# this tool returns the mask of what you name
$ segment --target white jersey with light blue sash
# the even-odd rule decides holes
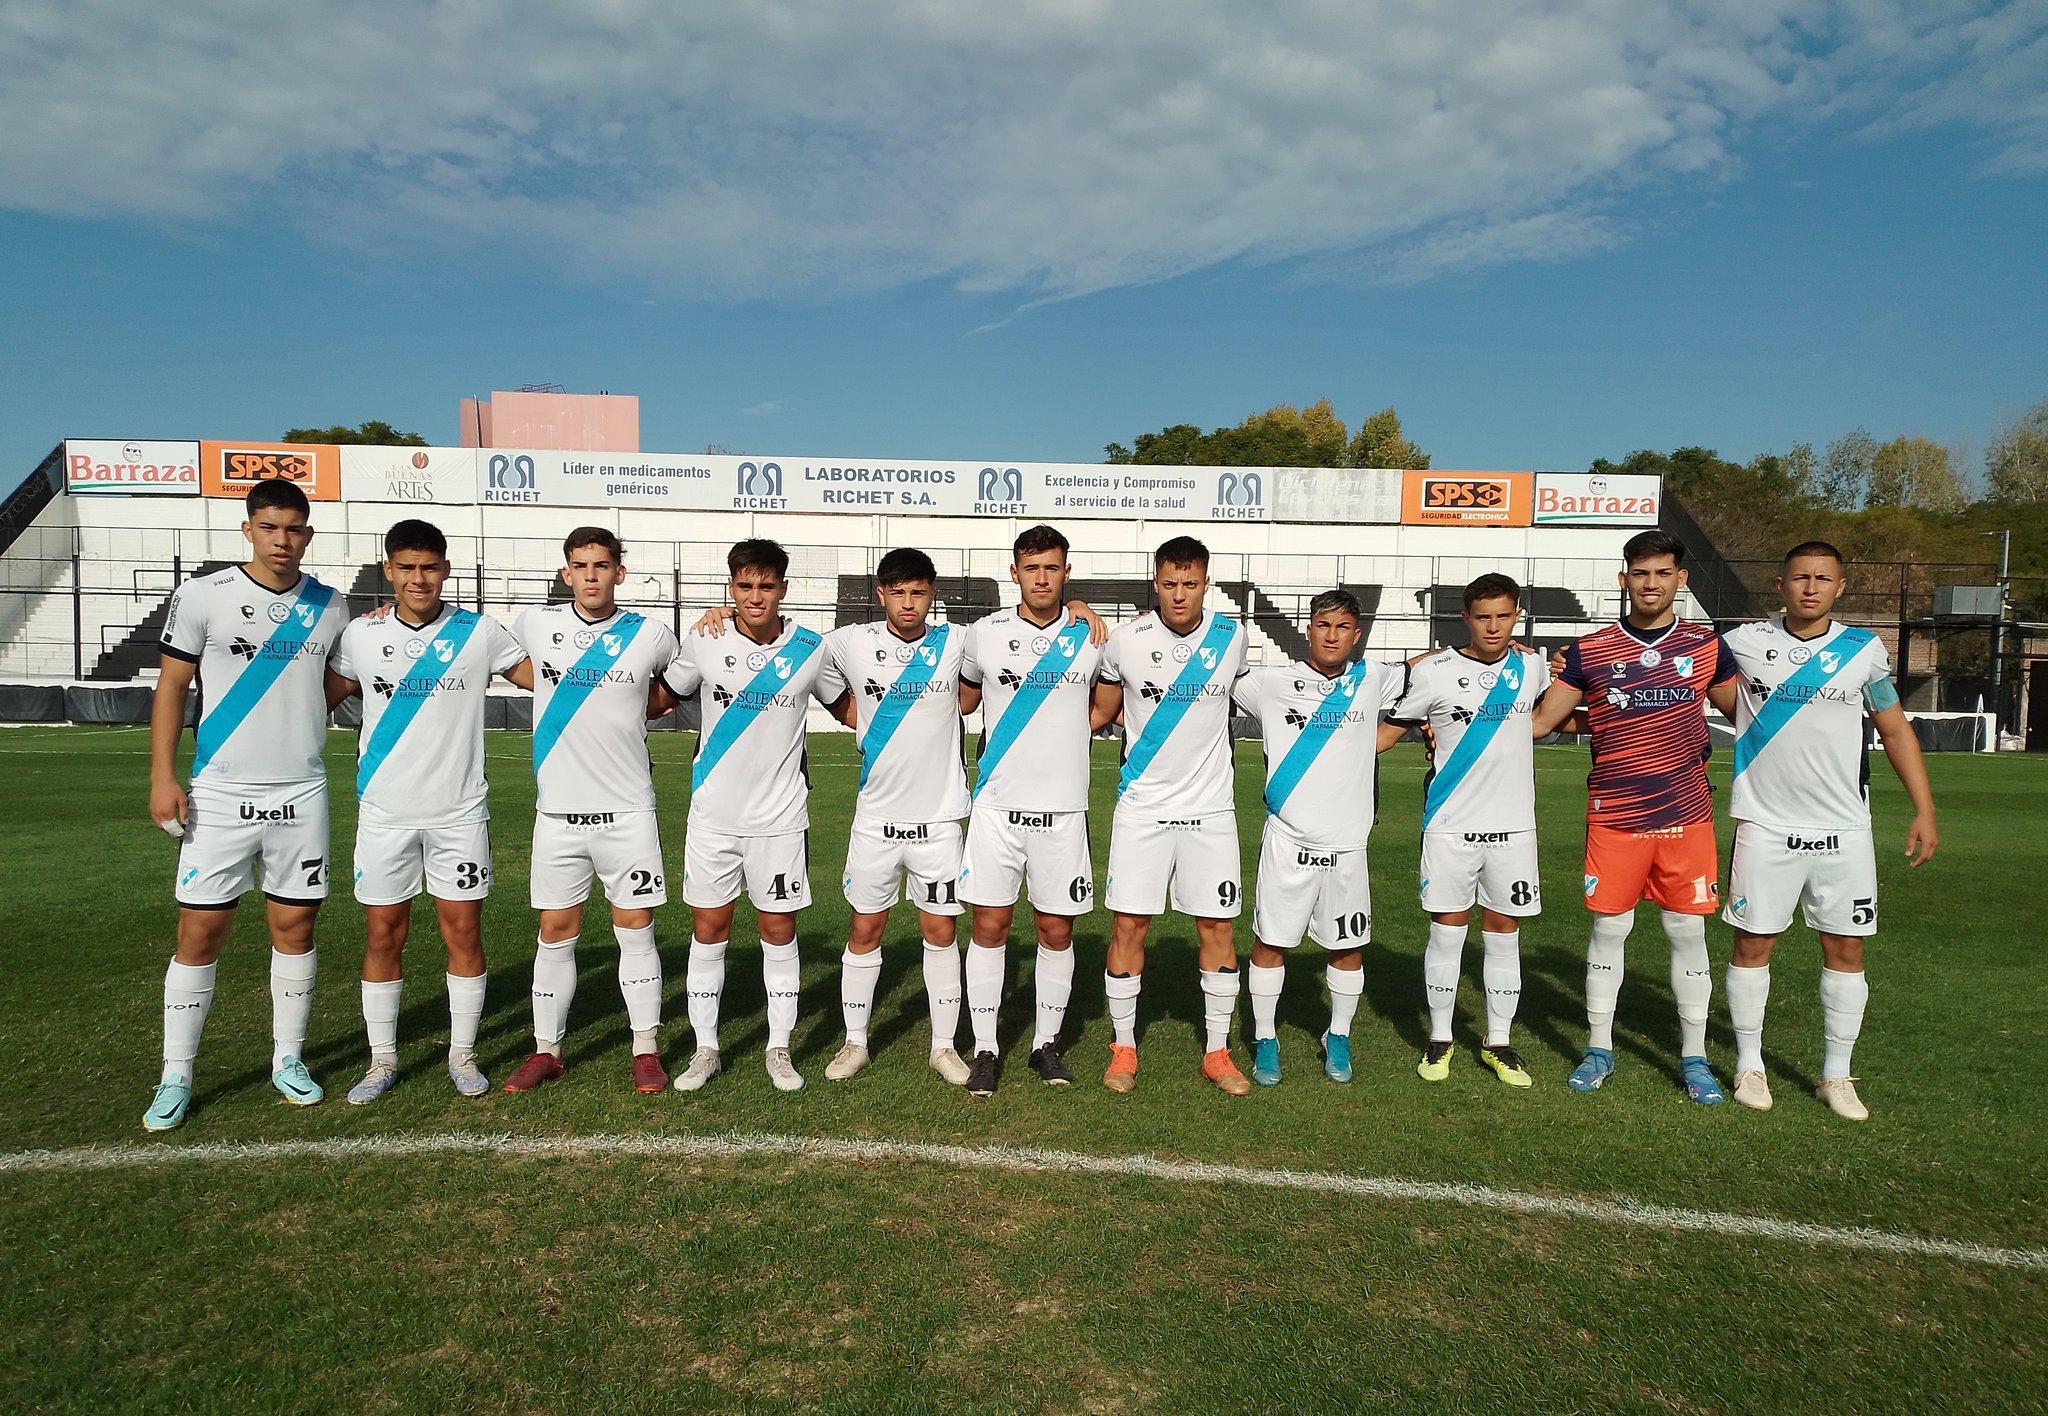
[[[1868,767],[1864,722],[1866,714],[1898,702],[1883,641],[1867,630],[1837,623],[1807,641],[1795,638],[1779,619],[1742,625],[1723,634],[1739,672],[1730,812],[1733,819],[1790,828],[1859,829],[1869,826]]]
[[[860,761],[855,819],[896,824],[925,825],[965,818],[970,806],[963,759],[963,728],[958,706],[958,689],[966,636],[965,625],[928,625],[920,639],[905,642],[884,620],[839,627],[824,636],[818,697],[829,704],[850,691],[854,695]]]
[[[586,620],[572,601],[527,609],[515,624],[514,636],[534,664],[533,751],[538,811],[548,815],[653,812],[655,798],[646,743],[648,690],[677,656],[677,641],[670,627],[619,607],[603,620]]]
[[[1124,754],[1119,776],[1118,809],[1187,817],[1231,810],[1234,805],[1234,757],[1229,735],[1231,688],[1245,672],[1247,637],[1241,622],[1210,610],[1185,637],[1174,632],[1154,613],[1115,628],[1102,650],[1101,680],[1123,685]]]
[[[1100,649],[1089,644],[1087,626],[1062,612],[1049,626],[1037,626],[1011,606],[968,625],[961,671],[964,680],[981,688],[982,730],[974,804],[1005,810],[1080,813],[1087,809],[1090,759],[1089,705],[1101,660]]]
[[[1234,695],[1238,703],[1261,721],[1267,780],[1265,798],[1268,814],[1301,844],[1331,850],[1364,849],[1374,820],[1378,725],[1406,683],[1406,665],[1360,661],[1330,680],[1304,662],[1256,668],[1239,680]]]
[[[689,827],[729,836],[777,836],[803,832],[808,826],[808,785],[805,750],[808,702],[819,694],[819,677],[824,665],[821,635],[784,618],[779,636],[767,646],[753,642],[732,625],[719,637],[691,635],[684,642],[666,679],[678,696],[699,698],[701,727],[692,773]]]
[[[522,646],[497,619],[445,604],[438,618],[423,626],[408,624],[396,610],[379,620],[357,619],[346,627],[330,663],[336,673],[360,684],[363,720],[358,743],[357,787],[362,819],[388,826],[427,828],[485,820],[488,816],[484,759],[485,697],[491,679],[527,657]]]
[[[329,586],[306,574],[290,589],[279,592],[259,584],[238,566],[185,582],[172,596],[160,646],[167,655],[195,664],[200,703],[190,781],[195,787],[273,786],[326,780],[322,758],[328,719],[324,683],[325,664],[347,621],[345,602]]]
[[[1398,721],[1430,724],[1435,749],[1424,791],[1422,829],[1426,832],[1469,833],[1523,832],[1536,830],[1533,749],[1529,718],[1551,680],[1541,655],[1511,651],[1495,664],[1482,663],[1457,649],[1443,649],[1413,664],[1407,690],[1393,706],[1390,716]]]

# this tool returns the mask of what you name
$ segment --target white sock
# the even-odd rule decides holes
[[[462,976],[451,974],[445,975],[450,1016],[450,1059],[473,1056],[484,1006],[487,979],[485,975]]]
[[[1005,972],[1006,946],[987,947],[973,942],[967,947],[964,968],[965,992],[969,1010],[975,1053],[998,1053],[997,1036],[998,1012]]]
[[[1735,1037],[1737,1053],[1735,1068],[1738,1073],[1763,1070],[1761,1039],[1770,986],[1770,966],[1740,967],[1731,962],[1724,976],[1729,1015]]]
[[[1248,971],[1248,986],[1256,1040],[1277,1038],[1277,1010],[1285,979],[1285,966],[1267,967],[1252,963]]]
[[[662,962],[656,944],[653,926],[631,929],[614,924],[614,932],[619,946],[618,981],[633,1036],[633,1050],[635,1055],[656,1052],[664,982]]]
[[[273,948],[271,962],[271,985],[273,1020],[273,1070],[279,1069],[286,1057],[302,1057],[310,1013],[313,988],[317,970],[317,948],[300,955],[286,955]]]
[[[762,941],[763,979],[767,997],[767,1048],[788,1048],[797,1016],[800,975],[799,943],[793,939],[789,943],[777,945]]]
[[[397,1027],[403,983],[402,979],[385,982],[363,981],[361,985],[361,1004],[372,1063],[380,1061],[395,1064],[397,1051]]]
[[[849,947],[842,954],[841,996],[843,1020],[847,1042],[865,1047],[868,1042],[868,1028],[883,961],[880,948],[864,954],[855,952]]]
[[[1205,1052],[1212,1052],[1227,1047],[1240,985],[1240,973],[1236,967],[1217,970],[1200,970],[1200,983],[1204,998]]]
[[[1614,1016],[1624,972],[1625,942],[1635,919],[1632,909],[1624,914],[1594,915],[1587,951],[1587,968],[1585,993],[1589,1032],[1588,1047],[1612,1051]]]
[[[931,1019],[932,1051],[949,1050],[956,1046],[958,1021],[962,998],[963,979],[960,949],[952,944],[936,946],[926,943],[923,953],[923,975]]]
[[[1680,1057],[1704,1057],[1706,1049],[1706,1033],[1711,1000],[1711,966],[1705,942],[1705,917],[1663,910],[1662,925],[1671,947],[1671,987],[1677,1002],[1681,1034]]]
[[[1823,967],[1820,979],[1820,993],[1823,1013],[1825,1048],[1822,1078],[1826,1080],[1850,1077],[1853,1047],[1860,1033],[1869,993],[1867,977],[1863,972],[1834,971]]]
[[[1453,925],[1431,922],[1424,956],[1423,967],[1427,1003],[1430,1014],[1432,1041],[1450,1041],[1458,986],[1462,965],[1462,953],[1467,937],[1467,925]]]
[[[1118,1045],[1135,1047],[1135,1027],[1137,1011],[1137,1001],[1142,987],[1142,973],[1123,975],[1105,972],[1105,984],[1108,1012],[1113,1028],[1114,1043]]]
[[[1348,1038],[1363,989],[1363,969],[1341,970],[1333,966],[1326,968],[1325,979],[1331,1002],[1331,1020],[1329,1032],[1335,1036]]]
[[[719,1019],[727,946],[725,942],[710,943],[692,938],[686,973],[687,1013],[695,1035],[695,1044],[698,1049],[719,1050]]]
[[[1075,969],[1073,949],[1053,950],[1039,945],[1035,975],[1036,1010],[1033,1048],[1057,1043],[1071,995]]]
[[[192,966],[174,960],[168,965],[164,987],[164,1035],[162,1080],[181,1078],[190,1086],[194,1076],[196,1054],[214,990],[216,965]]]
[[[558,942],[539,940],[534,962],[531,997],[537,1050],[559,1056],[577,983],[576,950],[578,935]]]
[[[1497,932],[1481,930],[1484,950],[1482,981],[1484,989],[1487,1021],[1486,1044],[1491,1047],[1507,1046],[1510,1041],[1512,1024],[1517,1011],[1521,989],[1521,963],[1519,953],[1519,931]]]

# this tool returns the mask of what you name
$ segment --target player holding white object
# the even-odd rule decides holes
[[[526,1092],[563,1075],[562,1043],[577,982],[575,952],[593,879],[605,889],[619,950],[618,979],[632,1034],[631,1074],[636,1091],[651,1095],[669,1085],[657,1051],[664,975],[652,921],[666,894],[646,731],[655,686],[677,655],[677,639],[668,627],[617,605],[614,593],[626,577],[622,543],[608,528],[580,527],[565,538],[563,578],[572,600],[529,609],[520,616],[513,633],[533,663],[533,754],[537,793],[529,897],[540,918],[531,994],[536,1048],[503,1084],[505,1092]]]
[[[1761,1050],[1772,947],[1798,908],[1819,936],[1823,955],[1820,989],[1826,1048],[1818,1096],[1837,1115],[1860,1122],[1870,1115],[1856,1093],[1849,1068],[1869,992],[1863,969],[1863,940],[1876,932],[1876,870],[1867,794],[1866,712],[1916,812],[1906,836],[1906,854],[1913,868],[1932,858],[1938,845],[1934,803],[1921,750],[1898,698],[1883,645],[1872,633],[1830,619],[1845,584],[1843,558],[1833,545],[1813,540],[1788,551],[1776,584],[1787,608],[1782,618],[1743,625],[1723,636],[1739,670],[1731,815],[1737,823],[1728,902],[1722,917],[1735,929],[1735,950],[1725,978],[1738,1052],[1734,1096],[1757,1110],[1771,1107]]]
[[[820,693],[821,635],[779,614],[788,590],[788,553],[773,541],[753,539],[737,542],[727,556],[736,635],[689,637],[664,683],[678,697],[699,696],[701,717],[685,846],[684,897],[694,916],[687,977],[688,1010],[696,1041],[693,1057],[675,1084],[679,1091],[698,1091],[721,1070],[718,1022],[735,903],[744,888],[758,915],[768,1031],[764,1068],[778,1090],[795,1091],[805,1084],[789,1055],[801,979],[795,914],[810,903],[808,852],[808,785],[805,762],[807,703]]]
[[[1405,728],[1381,721],[1407,684],[1407,665],[1353,660],[1363,641],[1362,614],[1356,597],[1342,589],[1320,593],[1311,601],[1306,661],[1254,669],[1236,685],[1235,700],[1261,721],[1266,773],[1264,826],[1254,908],[1254,945],[1248,977],[1255,1034],[1254,1080],[1265,1086],[1281,1082],[1276,1022],[1286,956],[1305,934],[1325,949],[1332,1019],[1321,1040],[1326,1077],[1343,1084],[1353,1079],[1348,1036],[1363,989],[1362,949],[1372,936],[1367,845],[1375,814],[1377,756],[1404,737]]]
[[[292,1105],[316,1105],[325,1095],[301,1061],[317,960],[312,930],[328,881],[328,821],[324,750],[327,722],[323,669],[347,616],[340,596],[300,568],[313,534],[306,496],[290,482],[265,479],[248,493],[242,530],[252,549],[245,565],[189,580],[171,597],[151,718],[150,816],[160,827],[182,837],[175,894],[179,907],[176,948],[164,982],[164,1069],[142,1125],[152,1132],[180,1126],[189,1108],[197,1048],[213,994],[217,957],[230,931],[238,898],[254,884],[259,860],[272,948],[273,1085]],[[203,691],[187,794],[177,783],[175,764],[189,689],[197,678]]]
[[[496,619],[447,603],[442,596],[451,571],[445,534],[425,520],[397,522],[385,536],[384,574],[394,591],[390,614],[358,619],[345,628],[328,668],[329,705],[360,694],[364,713],[358,743],[355,895],[365,909],[367,934],[361,998],[371,1060],[364,1077],[347,1095],[352,1104],[372,1103],[395,1083],[403,950],[409,936],[413,899],[425,888],[432,897],[446,953],[450,1019],[449,1076],[459,1094],[476,1098],[490,1088],[474,1057],[487,979],[479,925],[492,874],[484,758],[485,698],[491,677],[501,673],[523,689],[532,687],[531,665],[521,644]]]
[[[1016,537],[1010,573],[1020,592],[1020,605],[993,613],[968,626],[959,700],[964,714],[982,708],[984,725],[960,879],[959,899],[973,909],[964,980],[976,1050],[966,1090],[979,1098],[995,1093],[1000,1072],[997,1026],[1007,943],[1020,887],[1027,888],[1036,924],[1035,1027],[1029,1065],[1048,1086],[1073,1081],[1057,1046],[1073,984],[1073,920],[1093,907],[1093,882],[1086,817],[1092,731],[1106,721],[1091,717],[1090,693],[1102,654],[1090,638],[1089,624],[1060,605],[1070,570],[1068,539],[1051,526],[1038,525]]]
[[[1438,650],[1412,664],[1409,685],[1391,716],[1400,723],[1427,723],[1432,737],[1432,766],[1424,787],[1420,873],[1421,906],[1432,917],[1423,970],[1432,1034],[1418,1071],[1425,1080],[1442,1081],[1449,1073],[1456,994],[1474,899],[1481,908],[1486,1025],[1479,1059],[1509,1086],[1528,1087],[1533,1082],[1509,1040],[1520,993],[1519,920],[1540,913],[1531,715],[1551,680],[1541,655],[1515,647],[1511,638],[1520,614],[1520,587],[1508,576],[1487,573],[1464,588],[1462,616],[1471,638],[1468,647]]]
[[[1094,691],[1094,717],[1107,722],[1122,713],[1125,737],[1111,837],[1106,892],[1114,923],[1106,961],[1105,986],[1114,1034],[1103,1085],[1118,1094],[1133,1090],[1137,1072],[1136,1017],[1149,924],[1168,904],[1195,919],[1205,1029],[1202,1075],[1230,1096],[1251,1090],[1227,1046],[1239,983],[1232,924],[1241,910],[1241,864],[1234,806],[1234,755],[1229,733],[1231,688],[1246,671],[1246,633],[1239,621],[1207,609],[1209,550],[1198,540],[1182,535],[1164,542],[1155,552],[1155,613],[1117,627],[1103,650],[1100,680]]]

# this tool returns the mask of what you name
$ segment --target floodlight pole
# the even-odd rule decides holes
[[[1980,532],[1982,536],[1998,536],[2001,540],[2001,554],[1998,580],[1999,602],[1997,617],[1993,630],[1992,694],[1995,732],[2003,728],[2002,673],[2003,644],[2006,602],[2008,597],[2010,532],[2009,528],[2003,530]]]

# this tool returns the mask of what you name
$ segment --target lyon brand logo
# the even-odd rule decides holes
[[[1234,472],[1224,472],[1218,477],[1216,499],[1221,506],[1230,507],[1256,508],[1263,506],[1263,480],[1258,472],[1248,472],[1241,475]]]
[[[984,467],[979,472],[977,488],[977,499],[981,501],[1004,501],[1017,502],[1023,500],[1023,484],[1020,470],[1016,468],[999,469],[992,467]]]

